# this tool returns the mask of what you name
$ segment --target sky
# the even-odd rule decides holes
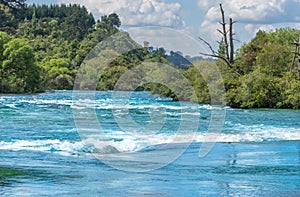
[[[272,31],[276,28],[285,27],[300,28],[300,0],[43,0],[28,0],[27,3],[45,4],[62,3],[74,3],[84,5],[87,9],[93,13],[96,19],[103,15],[107,15],[114,12],[119,15],[122,23],[122,29],[130,31],[130,28],[134,28],[136,33],[136,28],[140,27],[145,31],[144,27],[150,26],[161,27],[162,29],[173,29],[179,33],[177,41],[180,41],[180,35],[190,36],[192,40],[197,41],[199,36],[203,38],[210,43],[215,49],[218,45],[217,42],[220,41],[221,37],[217,30],[221,28],[219,23],[220,21],[220,11],[219,4],[222,3],[227,19],[230,17],[237,21],[234,25],[235,39],[235,44],[238,48],[242,44],[250,41],[255,35],[258,30]],[[166,33],[170,32],[167,30]]]

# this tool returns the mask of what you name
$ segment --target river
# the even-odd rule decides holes
[[[23,172],[13,176],[0,175],[0,196],[165,196],[300,196],[300,111],[294,110],[264,109],[248,110],[188,103],[180,103],[145,92],[135,92],[130,94],[119,92],[114,98],[114,92],[88,92],[54,91],[40,94],[18,95],[0,95],[0,168],[11,169]]]

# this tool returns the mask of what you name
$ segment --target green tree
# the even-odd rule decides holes
[[[259,31],[256,35],[248,44],[244,44],[237,52],[237,60],[234,65],[234,69],[239,73],[243,75],[251,72],[255,70],[256,64],[256,58],[259,53],[260,53],[266,43],[268,43],[267,33],[263,31]]]
[[[4,59],[3,53],[4,51],[4,45],[10,41],[11,39],[11,38],[7,33],[3,32],[0,31],[0,64],[2,64],[2,62]]]
[[[72,89],[73,85],[73,71],[69,69],[69,64],[68,59],[64,58],[53,58],[43,64],[44,69],[46,70],[45,85],[47,88],[52,89]]]
[[[0,29],[11,33],[15,33],[14,32],[18,25],[18,23],[24,19],[24,14],[26,5],[25,2],[27,0],[0,0]]]
[[[113,14],[107,15],[109,16],[105,15],[101,17],[101,22],[106,24],[107,25],[112,26],[119,27],[121,26],[121,22],[118,15],[115,13],[111,13]]]
[[[292,51],[293,51],[291,43],[298,39],[299,31],[294,29],[286,28],[282,28],[269,33],[260,30],[253,39],[248,44],[244,44],[238,52],[238,58],[234,65],[236,70],[243,75],[237,78],[231,87],[228,84],[227,79],[225,80],[227,93],[228,104],[234,107],[257,108],[265,107],[270,108],[274,107],[287,108],[299,108],[299,102],[296,100],[299,99],[299,81],[296,76],[296,71],[290,69],[293,57]]]
[[[256,58],[256,66],[258,70],[258,67],[261,71],[261,72],[265,73],[270,76],[282,77],[283,73],[290,70],[290,66],[292,58],[292,54],[290,52],[290,47],[286,46],[277,43],[271,42],[269,42],[265,44],[265,45],[257,55]]]
[[[278,104],[278,107],[291,108],[296,109],[300,109],[300,82],[298,78],[297,80],[297,76],[296,72],[290,73],[292,72],[287,72],[282,78],[281,85],[281,89],[283,97],[283,101],[282,99]]]
[[[282,97],[280,83],[280,79],[278,78],[272,77],[262,72],[258,69],[253,72],[242,77],[241,80],[242,82],[240,86],[227,92],[227,99],[229,104],[234,107],[251,108],[267,108],[276,107],[278,102],[282,100]]]
[[[1,76],[2,92],[35,92],[40,90],[41,75],[41,71],[40,67],[36,65],[35,61],[35,57],[33,49],[29,44],[28,40],[24,39],[16,38],[10,41],[4,45],[3,58],[4,59],[1,66]]]
[[[107,19],[108,24],[112,26],[119,27],[121,26],[121,22],[118,15],[115,13],[113,13],[109,15]]]

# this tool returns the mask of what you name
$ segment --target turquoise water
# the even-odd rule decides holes
[[[217,107],[187,103],[181,104],[144,92],[132,93],[130,100],[122,101],[126,98],[121,91],[117,99],[113,97],[112,92],[97,92],[94,100],[90,100],[89,93],[79,93],[82,98],[80,103],[74,103],[74,95],[72,91],[57,91],[33,95],[0,95],[0,167],[13,168],[25,172],[18,176],[0,177],[0,196],[163,196],[300,196],[300,111],[264,109],[258,110],[222,109],[226,114],[222,131],[211,131],[216,137],[208,142],[216,142],[210,152],[204,157],[198,157],[201,146],[207,143],[206,134],[211,124],[212,113]],[[94,113],[99,126],[90,124],[93,119],[90,115]]]

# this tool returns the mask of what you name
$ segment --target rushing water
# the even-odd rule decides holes
[[[94,100],[84,99],[82,105],[74,104],[72,91],[57,91],[34,95],[0,95],[0,196],[139,196],[143,195],[156,196],[300,196],[300,112],[295,110],[275,110],[271,109],[245,110],[226,108],[226,117],[222,131],[214,133],[216,143],[206,157],[199,157],[199,150],[206,141],[205,137],[210,126],[213,106],[186,103],[182,104],[143,92],[134,92],[126,105],[122,102],[115,102],[111,92],[97,92]],[[103,133],[100,138],[95,137],[95,126],[91,125],[82,128],[78,121],[89,116],[90,108],[95,114]],[[14,169],[20,172],[13,176],[1,175],[1,168]],[[179,154],[165,161],[165,155]],[[145,160],[141,159],[149,153],[151,157]],[[128,114],[134,122],[128,121]]]

